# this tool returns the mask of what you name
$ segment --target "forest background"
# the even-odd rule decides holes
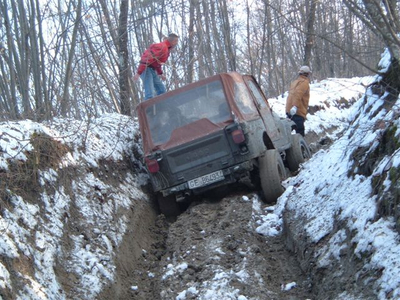
[[[171,32],[177,33],[181,40],[164,68],[167,77],[166,88],[170,90],[221,72],[234,71],[254,75],[269,98],[285,93],[295,76],[300,65],[310,65],[313,71],[313,81],[332,77],[349,77],[369,75],[377,72],[377,65],[385,48],[389,49],[392,59],[392,69],[399,71],[400,45],[400,3],[395,0],[240,0],[152,0],[95,0],[42,1],[38,0],[2,0],[0,6],[0,120],[32,119],[39,122],[61,116],[89,120],[106,112],[117,112],[134,117],[136,105],[142,100],[141,86],[131,80],[136,69],[142,52],[152,43],[161,41],[164,36]],[[400,88],[398,76],[389,83],[396,89]]]

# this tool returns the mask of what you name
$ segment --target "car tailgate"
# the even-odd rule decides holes
[[[184,144],[169,150],[165,150],[163,154],[164,157],[168,162],[171,174],[175,174],[191,170],[195,172],[191,177],[194,177],[202,175],[207,172],[220,169],[229,164],[229,160],[233,160],[233,153],[238,149],[232,149],[232,147],[238,148],[228,141],[225,131],[221,130],[197,140],[193,141],[194,142]]]

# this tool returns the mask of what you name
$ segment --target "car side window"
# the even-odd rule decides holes
[[[257,102],[260,107],[260,108],[264,108],[268,106],[267,105],[265,101],[263,96],[258,88],[254,82],[249,80],[250,81],[247,81],[249,87]]]
[[[234,95],[235,101],[239,107],[243,114],[251,114],[255,112],[257,112],[257,110],[250,94],[249,93],[247,88],[244,83],[240,83],[236,82],[234,88],[235,90]]]

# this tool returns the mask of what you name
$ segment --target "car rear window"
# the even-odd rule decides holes
[[[199,120],[205,118],[216,124],[221,123],[231,118],[230,110],[220,81],[214,81],[207,84],[178,94],[146,108],[146,114],[152,138],[154,144],[161,144],[167,142],[170,138],[173,131],[178,128]]]

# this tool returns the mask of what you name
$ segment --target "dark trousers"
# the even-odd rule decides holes
[[[296,126],[296,133],[298,133],[302,135],[303,137],[305,134],[305,125],[304,127],[305,118],[302,118],[304,117],[298,115],[294,115],[291,119],[295,122]]]

